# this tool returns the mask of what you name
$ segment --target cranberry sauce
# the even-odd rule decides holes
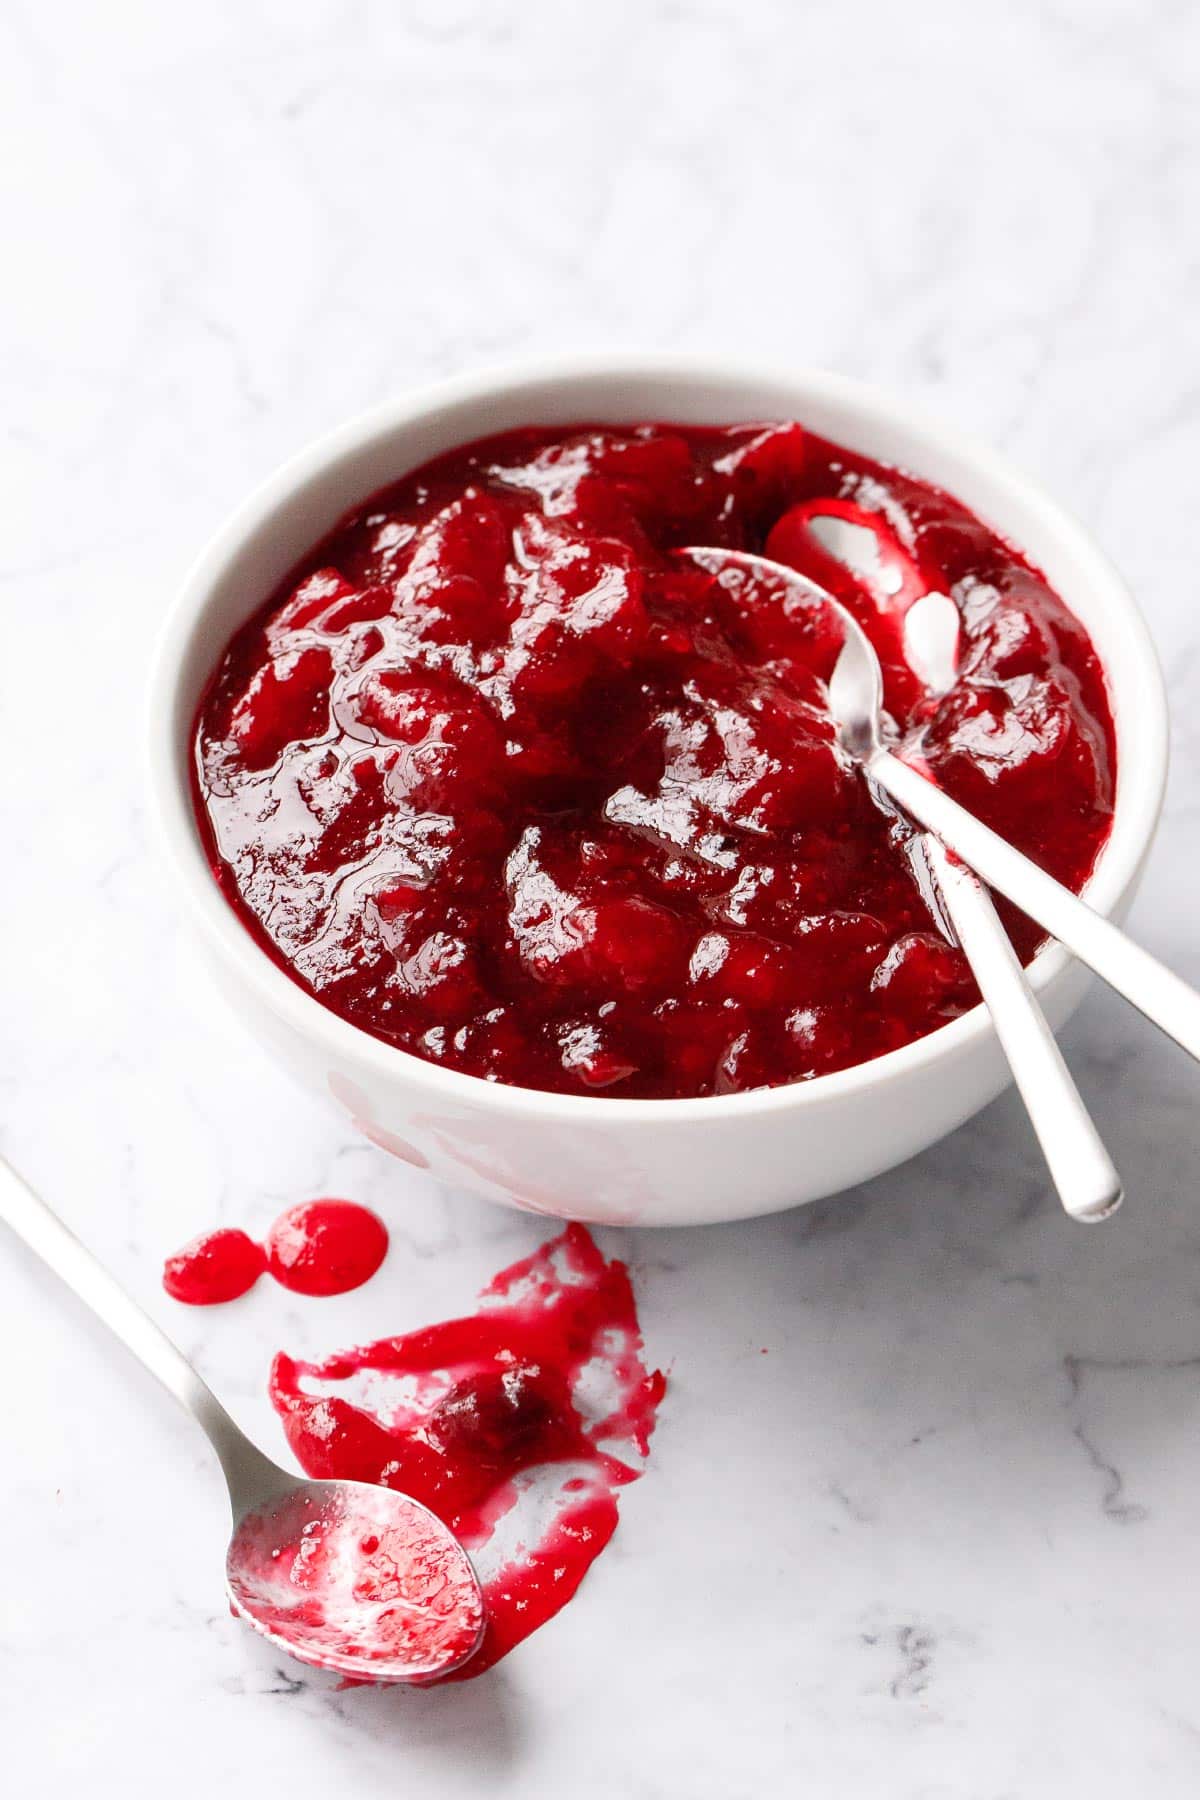
[[[241,1230],[224,1228],[199,1236],[164,1263],[163,1286],[172,1297],[187,1304],[204,1305],[229,1301],[245,1294],[265,1271],[290,1291],[315,1296],[335,1296],[361,1286],[379,1269],[388,1249],[388,1235],[381,1219],[368,1209],[348,1200],[328,1198],[302,1203],[284,1212],[274,1223],[263,1246]]]
[[[265,1245],[267,1269],[280,1284],[294,1292],[312,1296],[331,1296],[348,1292],[366,1283],[376,1272],[387,1254],[388,1236],[380,1217],[365,1207],[344,1200],[322,1199],[295,1206],[281,1215],[272,1226]]]
[[[163,1285],[167,1293],[177,1300],[190,1305],[221,1304],[240,1297],[253,1287],[267,1266],[264,1248],[238,1228],[219,1228],[194,1239],[181,1251],[167,1258],[164,1264]]]
[[[645,1369],[634,1297],[625,1265],[605,1261],[587,1231],[575,1224],[530,1257],[501,1272],[483,1293],[479,1312],[306,1365],[281,1354],[271,1370],[271,1395],[296,1458],[310,1476],[365,1481],[402,1490],[434,1512],[472,1554],[483,1588],[487,1622],[483,1644],[462,1674],[480,1674],[563,1607],[617,1527],[617,1491],[639,1476],[666,1379]]]
[[[1113,734],[1101,670],[1086,633],[1024,559],[948,495],[788,425],[727,428],[525,429],[455,450],[369,500],[325,539],[228,645],[204,699],[196,729],[196,804],[217,882],[248,928],[289,975],[345,1019],[419,1056],[486,1079],[577,1094],[660,1097],[718,1094],[818,1075],[890,1051],[958,1015],[978,997],[962,958],[942,934],[907,855],[907,829],[879,804],[834,742],[824,687],[836,644],[766,582],[718,579],[670,554],[685,543],[769,551],[838,593],[877,643],[899,748],[1059,878],[1078,889],[1109,829],[1114,783]],[[929,589],[950,592],[960,610],[959,678],[942,699],[927,695],[904,658],[903,611]],[[1018,951],[1027,959],[1039,939],[1029,921],[1005,912]]]

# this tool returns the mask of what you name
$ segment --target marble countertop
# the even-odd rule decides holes
[[[1163,651],[1176,727],[1168,813],[1132,922],[1145,942],[1196,981],[1200,676],[1195,534],[1200,432],[1200,10],[1175,0],[1024,0],[1008,5],[613,0],[605,8],[534,0],[223,0],[200,8],[5,4],[0,5],[5,273],[1,301],[4,657],[0,660],[3,1005],[0,1140],[9,1155],[195,1357],[241,1420],[281,1448],[263,1391],[271,1351],[314,1352],[460,1311],[484,1278],[545,1235],[545,1224],[432,1188],[288,1085],[207,990],[147,837],[139,736],[148,639],[192,552],[248,487],[312,435],[407,383],[540,348],[668,346],[793,358],[879,381],[993,440],[1080,513],[1131,580]],[[795,1214],[723,1229],[602,1236],[635,1267],[650,1355],[672,1374],[648,1475],[625,1496],[619,1535],[564,1615],[479,1683],[420,1694],[348,1691],[285,1666],[229,1618],[220,1596],[223,1501],[204,1441],[21,1253],[0,1254],[5,1533],[0,1688],[6,1773],[14,1796],[255,1794],[265,1783],[293,1795],[735,1800],[799,1793],[883,1800],[1194,1797],[1200,1782],[1193,1571],[1200,1539],[1200,1074],[1108,995],[1092,994],[1064,1041],[1129,1184],[1125,1211],[1103,1230],[1071,1229],[1051,1204],[1024,1118],[1010,1095],[921,1159],[859,1191]],[[321,1192],[349,1193],[386,1213],[395,1245],[384,1275],[361,1294],[317,1304],[264,1289],[224,1314],[182,1314],[158,1289],[161,1255],[216,1221],[263,1226],[283,1204]]]

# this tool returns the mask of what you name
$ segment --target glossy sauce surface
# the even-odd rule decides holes
[[[809,574],[848,603],[878,646],[897,741],[944,785],[1070,886],[1081,886],[1109,829],[1114,785],[1113,730],[1098,659],[1083,629],[1022,557],[946,494],[787,425],[708,429],[663,426],[515,432],[457,450],[369,500],[325,540],[229,645],[204,700],[196,733],[196,801],[217,881],[249,929],[291,976],[347,1020],[422,1057],[492,1080],[581,1094],[657,1097],[716,1094],[810,1077],[879,1055],[958,1015],[978,998],[962,958],[945,938],[908,852],[908,831],[879,805],[834,742],[824,694],[837,638],[767,583],[713,578],[671,554],[684,543],[762,550]],[[927,693],[908,665],[902,625],[906,606],[930,588],[951,593],[961,617],[957,680],[941,698]],[[1039,941],[1035,927],[1006,911],[1017,948],[1026,959]]]
[[[487,1621],[482,1646],[461,1674],[474,1676],[489,1667],[564,1606],[617,1528],[617,1492],[640,1475],[666,1379],[646,1369],[633,1291],[624,1264],[606,1261],[583,1226],[573,1225],[537,1252],[506,1269],[483,1291],[478,1312],[308,1364],[278,1355],[271,1373],[271,1396],[298,1461],[310,1476],[365,1481],[402,1491],[432,1510],[471,1554],[482,1583]]]

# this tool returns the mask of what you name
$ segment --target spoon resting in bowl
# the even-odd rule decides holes
[[[803,603],[829,611],[839,625],[843,643],[829,685],[829,704],[842,746],[896,805],[925,828],[915,843],[946,917],[971,966],[1067,1214],[1086,1223],[1109,1218],[1121,1203],[1121,1180],[1088,1113],[990,899],[977,876],[989,873],[964,850],[961,820],[988,838],[988,864],[995,869],[994,845],[1015,861],[1019,894],[997,877],[992,884],[1100,973],[1105,974],[1063,931],[1054,931],[1036,905],[1046,904],[1042,889],[1053,889],[1052,910],[1058,919],[1062,897],[1176,987],[1196,1007],[1196,1044],[1200,1045],[1200,997],[1026,857],[883,745],[883,674],[872,642],[846,606],[815,581],[768,556],[691,544],[678,553],[711,574],[734,568],[779,582]],[[928,687],[947,686],[953,678],[958,618],[950,619],[951,599],[930,593],[909,607],[904,625],[910,664]],[[1029,887],[1024,871],[1034,871],[1034,905],[1021,902]],[[1127,993],[1152,1018],[1148,1004]]]
[[[966,865],[952,856],[933,833],[925,830],[917,839],[954,933],[974,975],[1063,1206],[1069,1217],[1085,1223],[1101,1222],[1117,1211],[1123,1197],[1121,1180],[1074,1081],[985,885]],[[904,617],[904,636],[908,663],[932,695],[939,696],[950,690],[957,674],[958,610],[949,596],[931,591],[912,603]]]
[[[6,1162],[0,1161],[0,1218],[72,1289],[199,1423],[213,1446],[226,1479],[234,1519],[226,1560],[226,1586],[233,1611],[280,1650],[305,1663],[375,1683],[426,1683],[463,1666],[480,1646],[485,1621],[483,1597],[470,1559],[441,1520],[404,1493],[358,1481],[303,1481],[273,1463],[242,1432],[181,1353]]]
[[[1112,1216],[1122,1201],[1121,1179],[1085,1106],[989,894],[972,871],[950,855],[932,831],[915,833],[907,849],[919,884],[948,937],[955,939],[969,964],[1026,1109],[1063,1208],[1071,1218],[1091,1224]],[[900,624],[899,641],[905,663],[931,698],[940,699],[957,680],[962,632],[959,610],[948,594],[926,591],[919,572],[856,507],[823,511],[821,501],[794,510],[805,515],[798,546],[803,554],[806,532],[819,543],[820,556],[847,569],[873,597],[880,612]],[[843,628],[852,615],[818,581],[776,558],[703,550],[689,552],[709,569],[730,564],[781,581],[791,600],[832,612]]]

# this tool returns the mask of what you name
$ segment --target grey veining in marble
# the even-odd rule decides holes
[[[287,1086],[206,990],[147,840],[138,756],[148,638],[185,562],[245,489],[312,435],[409,382],[539,348],[657,345],[791,357],[880,381],[1001,445],[1080,513],[1131,579],[1164,653],[1176,728],[1168,814],[1133,921],[1147,944],[1197,980],[1200,847],[1200,641],[1195,552],[1200,435],[1200,9],[1184,0],[859,1],[572,0],[218,0],[201,7],[0,0],[2,492],[3,990],[0,1140],[15,1160],[196,1356],[241,1419],[278,1446],[263,1387],[272,1350],[316,1351],[453,1312],[542,1226],[430,1187]],[[648,1476],[625,1496],[620,1533],[571,1608],[486,1681],[422,1695],[347,1691],[276,1662],[222,1608],[220,1483],[196,1434],[10,1244],[0,1252],[5,1560],[0,1686],[5,1767],[14,1796],[257,1794],[267,1766],[298,1800],[330,1794],[732,1800],[799,1793],[869,1800],[1055,1800],[1063,1794],[1189,1800],[1200,1787],[1194,1570],[1200,1541],[1200,1076],[1108,996],[1094,994],[1065,1041],[1128,1182],[1127,1207],[1110,1227],[1081,1232],[1058,1214],[1011,1096],[914,1164],[832,1203],[743,1227],[605,1238],[636,1265],[650,1350],[673,1377]],[[384,1275],[358,1296],[307,1303],[266,1288],[224,1314],[181,1314],[157,1289],[162,1254],[218,1220],[260,1228],[282,1204],[320,1192],[347,1193],[386,1211],[395,1245]],[[108,1475],[128,1462],[157,1506],[122,1517]],[[123,1594],[117,1570],[136,1547],[143,1589]]]

